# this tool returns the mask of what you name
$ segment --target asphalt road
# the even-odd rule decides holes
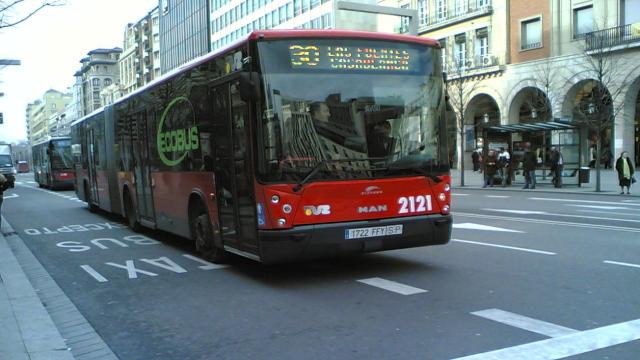
[[[72,191],[39,190],[27,175],[20,175],[15,190],[7,193],[2,213],[47,271],[118,357],[126,359],[445,359],[467,357],[475,359],[563,358],[578,359],[637,359],[640,346],[640,198],[505,191],[457,190],[453,202],[455,221],[453,239],[448,245],[371,254],[355,258],[266,267],[246,259],[233,258],[225,268],[202,261],[189,241],[154,231],[137,234],[127,229],[120,220],[101,213],[92,215]]]

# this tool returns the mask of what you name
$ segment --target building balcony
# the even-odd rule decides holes
[[[586,53],[600,51],[613,51],[636,47],[640,47],[640,23],[634,23],[615,27],[592,32],[584,34],[584,38],[586,46]]]
[[[436,30],[475,18],[492,14],[493,13],[493,9],[489,0],[482,1],[476,0],[468,0],[465,8],[460,9],[455,7],[447,8],[446,11],[433,11],[431,16],[419,20],[419,34]]]
[[[449,79],[454,79],[462,77],[485,75],[502,72],[505,70],[505,55],[484,54],[486,55],[478,55],[465,59],[464,61],[457,64],[444,64],[443,69],[447,74]]]

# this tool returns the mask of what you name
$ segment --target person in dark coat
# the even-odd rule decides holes
[[[490,150],[487,155],[484,161],[484,176],[485,182],[483,188],[488,186],[493,187],[494,177],[497,171],[498,167],[498,160],[495,151]]]
[[[480,155],[478,150],[474,150],[472,154],[473,170],[475,172],[479,170],[480,166]]]
[[[562,188],[562,175],[564,166],[562,153],[554,146],[551,147],[550,161],[550,165],[553,176],[552,182],[556,188]]]
[[[626,151],[623,151],[620,156],[617,160],[615,164],[616,171],[618,172],[619,184],[621,188],[621,193],[619,194],[624,194],[624,188],[627,188],[626,194],[630,194],[630,186],[631,186],[634,173],[634,167]]]
[[[527,188],[535,189],[536,185],[536,178],[535,173],[537,162],[537,158],[535,152],[531,151],[530,147],[527,147],[523,156],[523,171],[525,178],[525,184],[523,189],[529,189]]]

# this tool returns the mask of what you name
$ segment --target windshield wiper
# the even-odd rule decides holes
[[[292,190],[296,192],[300,191],[303,187],[321,168],[323,166],[329,163],[355,162],[358,161],[384,160],[387,158],[385,157],[375,157],[373,158],[356,158],[334,159],[326,159],[322,160],[315,165],[303,178],[299,183],[294,186]],[[387,170],[387,168],[368,168],[362,170],[369,171],[374,171]]]

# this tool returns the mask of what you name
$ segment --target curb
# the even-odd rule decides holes
[[[0,342],[0,358],[15,359],[39,359],[62,360],[73,360],[74,358],[37,293],[11,249],[6,237],[16,234],[3,217],[0,232],[0,301],[8,304],[8,309],[3,309],[4,316],[0,317],[0,334],[5,331]]]

